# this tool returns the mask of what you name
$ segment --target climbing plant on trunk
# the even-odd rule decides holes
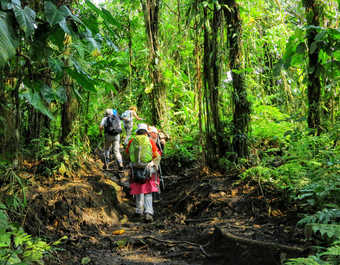
[[[209,14],[208,10],[209,10],[208,6],[204,6],[204,20],[209,22],[204,23],[204,55],[203,59],[204,69],[204,94],[206,113],[206,156],[208,165],[212,166],[216,166],[216,161],[218,161],[218,157],[222,156],[223,139],[223,135],[219,112],[219,95],[220,75],[219,52],[218,34],[221,23],[221,13],[219,9],[218,11],[215,3],[213,9],[213,14]]]
[[[308,26],[307,33],[308,57],[308,66],[307,70],[308,74],[308,101],[309,105],[308,112],[308,119],[307,119],[309,128],[316,130],[317,134],[320,134],[320,99],[321,91],[320,74],[318,58],[320,49],[315,42],[315,38],[317,35],[317,30],[314,28],[320,26],[320,18],[318,2],[317,0],[303,0],[303,4],[305,8],[306,12],[306,17]]]
[[[158,36],[159,26],[159,22],[160,0],[141,0],[141,4],[143,9],[146,33],[148,41],[149,55],[149,63],[148,67],[152,83],[152,87],[150,97],[152,104],[151,108],[152,110],[152,120],[153,124],[159,124],[165,121],[166,117],[165,115],[166,111],[166,91],[160,67],[159,44]]]
[[[227,35],[229,47],[229,64],[232,72],[233,86],[233,103],[234,107],[233,116],[233,133],[232,146],[237,158],[243,158],[248,156],[248,130],[250,119],[250,103],[247,98],[247,93],[244,80],[244,76],[242,64],[242,57],[241,50],[242,52],[241,41],[242,23],[239,11],[239,7],[235,0],[223,0],[222,3],[228,31]]]

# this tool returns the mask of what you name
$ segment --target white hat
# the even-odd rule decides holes
[[[140,130],[146,130],[144,131],[148,132],[148,128],[147,124],[143,123],[139,124],[138,125],[138,129],[137,127],[136,133]]]
[[[105,111],[105,115],[112,115],[113,114],[112,109],[106,109]]]
[[[148,132],[151,133],[156,133],[157,135],[158,131],[157,128],[153,126],[150,126]]]

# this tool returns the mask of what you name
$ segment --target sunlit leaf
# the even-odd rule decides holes
[[[70,35],[71,35],[73,34],[71,30],[69,28],[67,24],[67,22],[65,18],[63,19],[58,23],[60,27],[61,27],[64,32]]]
[[[117,27],[120,28],[121,28],[121,23],[119,23],[119,22],[116,18],[115,19],[109,11],[103,8],[102,7],[101,14],[104,20],[112,25]]]

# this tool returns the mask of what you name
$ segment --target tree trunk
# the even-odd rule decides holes
[[[22,77],[20,77],[17,82],[15,86],[14,93],[15,105],[16,109],[15,124],[15,129],[14,133],[15,137],[15,144],[14,142],[15,150],[15,156],[13,165],[15,168],[20,166],[20,159],[19,155],[20,149],[20,133],[21,117],[20,106],[19,89],[22,82]]]
[[[89,112],[90,97],[90,93],[88,90],[86,100],[86,105],[84,119],[85,126],[84,131],[84,136],[87,136],[88,134],[88,129],[89,123],[88,125],[89,116],[88,118]]]
[[[70,76],[65,76],[64,79],[64,86],[66,93],[66,102],[62,105],[61,120],[61,125],[62,129],[60,142],[63,144],[67,144],[67,138],[71,132],[72,128],[72,125],[74,117],[74,111],[76,103],[75,102],[71,88],[71,81],[69,77]]]
[[[130,99],[132,96],[132,79],[133,67],[132,63],[133,55],[132,43],[132,39],[131,24],[129,16],[128,19],[128,38],[129,56],[129,86],[128,84],[129,88]]]
[[[319,67],[318,58],[320,48],[316,45],[315,50],[312,46],[313,43],[317,34],[316,29],[312,26],[316,27],[320,25],[319,8],[316,0],[303,0],[303,2],[306,12],[307,23],[310,27],[307,31],[308,59],[309,57],[307,73],[308,71],[308,101],[309,105],[308,112],[308,127],[315,130],[315,132],[319,135],[321,131],[320,122],[320,104],[321,88]]]
[[[234,106],[233,119],[233,139],[232,141],[233,151],[236,155],[235,159],[247,157],[248,155],[248,130],[250,119],[250,103],[247,98],[247,92],[244,83],[244,77],[242,72],[241,55],[241,32],[242,28],[241,24],[241,20],[239,12],[239,8],[235,0],[223,0],[223,8],[227,23],[228,32],[227,34],[229,45],[229,52],[230,68],[232,72],[233,84],[234,91],[233,92],[233,102]],[[228,5],[227,9],[224,5]]]
[[[208,165],[215,168],[217,165],[218,158],[222,156],[221,147],[224,146],[223,139],[223,135],[218,106],[219,98],[219,93],[220,75],[218,53],[219,53],[218,44],[218,30],[220,27],[220,17],[221,13],[215,7],[210,29],[204,23],[204,83],[206,107],[206,156]],[[204,19],[208,20],[207,7],[204,10]]]
[[[152,103],[151,112],[152,110],[152,123],[160,125],[166,121],[166,91],[161,72],[160,67],[160,60],[158,52],[159,47],[158,40],[159,13],[159,0],[141,0],[141,4],[143,9],[146,31],[149,47],[149,72],[151,77],[153,88],[150,95],[150,99]]]
[[[205,145],[203,137],[203,127],[202,120],[204,119],[202,109],[202,83],[201,62],[201,49],[199,45],[199,33],[197,21],[195,21],[196,34],[195,35],[195,51],[196,65],[195,92],[196,98],[195,97],[196,104],[195,109],[197,112],[197,105],[198,107],[199,131],[200,131],[200,145],[202,148],[202,150],[205,150]],[[205,152],[201,152],[201,161],[202,165],[205,165],[206,161],[205,154]]]

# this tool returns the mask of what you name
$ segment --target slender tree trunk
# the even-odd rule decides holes
[[[64,79],[64,86],[66,93],[66,102],[62,105],[61,120],[61,125],[62,129],[60,142],[64,144],[67,144],[67,138],[71,132],[74,117],[75,101],[72,91],[71,86],[72,85],[69,76],[65,76]]]
[[[223,135],[218,106],[219,98],[220,72],[218,54],[219,54],[218,43],[218,30],[220,26],[221,12],[217,10],[215,5],[210,29],[204,24],[204,83],[206,106],[206,156],[208,165],[216,168],[218,159],[221,155],[221,147],[224,146]],[[207,8],[204,8],[204,14],[205,20],[208,19]]]
[[[309,128],[314,129],[319,136],[321,131],[320,122],[320,106],[321,86],[319,68],[318,57],[320,49],[317,44],[315,48],[311,46],[314,42],[317,32],[314,27],[310,27],[307,31],[308,59],[309,57],[307,73],[308,71],[308,101],[309,105],[308,114],[308,120],[307,118]],[[302,0],[306,11],[307,22],[308,26],[316,26],[316,27],[320,25],[320,17],[319,11],[320,7],[318,5],[317,0]]]
[[[15,145],[14,143],[15,148],[15,152],[14,167],[18,167],[20,164],[20,159],[19,155],[20,149],[20,133],[21,117],[20,106],[19,89],[22,82],[22,77],[20,77],[17,82],[15,86],[14,92],[15,104],[16,109],[15,124]]]
[[[196,20],[195,25],[196,29],[195,42],[195,50],[196,66],[195,91],[196,99],[195,97],[196,104],[195,108],[197,111],[197,105],[198,107],[199,131],[200,131],[200,145],[202,148],[202,150],[205,150],[205,145],[203,137],[203,127],[202,120],[204,120],[202,109],[202,83],[201,62],[201,50],[199,44],[199,31],[197,28],[198,25]],[[202,165],[205,165],[206,161],[205,154],[205,152],[201,152],[201,159]]]
[[[203,67],[204,79],[203,77],[204,89],[205,111],[206,116],[205,127],[206,145],[206,149],[204,150],[206,153],[205,155],[207,164],[209,164],[209,161],[213,161],[214,159],[213,155],[215,151],[210,150],[214,148],[213,144],[213,140],[211,124],[210,119],[211,112],[210,107],[210,99],[208,91],[209,91],[210,73],[211,68],[210,67],[210,62],[209,58],[211,50],[210,45],[209,34],[209,30],[206,25],[206,23],[204,23],[204,48]],[[204,8],[204,20],[206,21],[208,18],[207,8]]]
[[[177,15],[178,13],[177,19],[178,33],[180,36],[181,32],[181,11],[180,7],[181,5],[181,1],[179,0],[177,0]]]
[[[0,71],[0,116],[1,118],[6,117],[6,113],[5,108],[7,101],[6,103],[5,92],[5,71],[4,69],[0,69],[3,71]],[[0,154],[4,153],[4,147],[6,143],[6,137],[5,124],[4,120],[0,120],[1,127],[0,132],[1,135],[0,140]]]
[[[151,77],[153,88],[150,97],[152,104],[152,120],[153,124],[160,124],[166,122],[166,91],[161,72],[160,65],[158,36],[159,16],[159,0],[141,0],[141,4],[143,9],[144,14],[144,18],[149,47],[149,72]]]
[[[88,116],[89,112],[90,96],[90,92],[87,92],[86,105],[85,113],[84,117],[85,115],[85,121],[84,119],[85,125],[84,132],[84,136],[88,135],[88,119],[89,121]]]
[[[274,85],[273,66],[273,58],[267,43],[265,43],[263,47],[264,51],[264,68],[263,73],[264,79],[265,77],[264,84],[265,90],[267,95],[271,95],[275,92],[273,91]]]
[[[132,46],[132,36],[131,27],[130,18],[128,18],[128,38],[129,56],[129,88],[130,98],[132,94],[132,75],[133,69],[132,62],[133,53]]]
[[[229,44],[229,51],[230,69],[232,70],[233,86],[234,90],[233,95],[234,112],[233,113],[233,138],[232,142],[233,150],[236,154],[236,159],[243,158],[248,156],[248,130],[250,119],[250,103],[247,98],[247,93],[244,82],[244,77],[242,71],[242,65],[241,61],[242,57],[241,52],[241,30],[242,32],[241,20],[239,12],[239,8],[235,0],[223,0],[223,8],[227,23],[228,33],[227,35]],[[228,5],[227,9],[224,5]]]

